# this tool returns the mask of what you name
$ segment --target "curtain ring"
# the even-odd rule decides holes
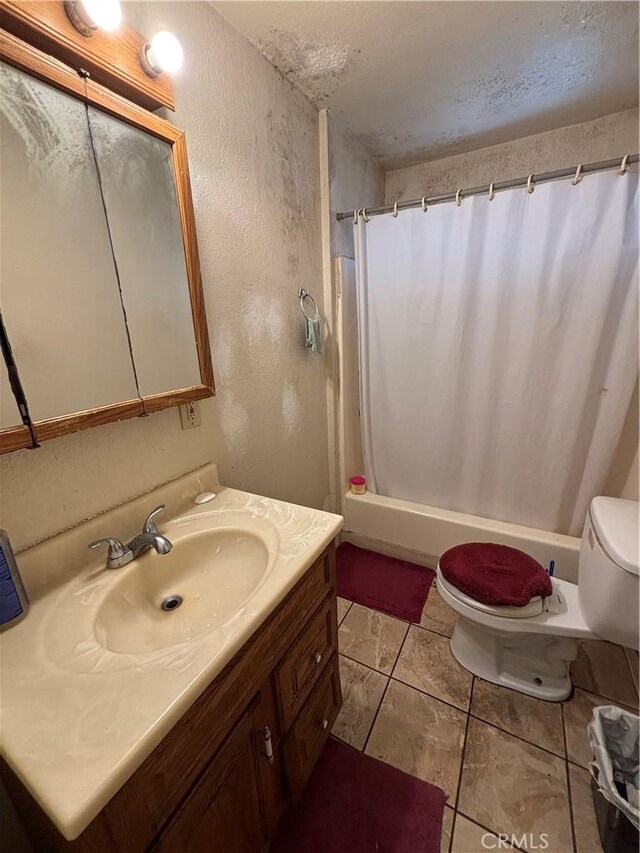
[[[535,187],[534,184],[534,173],[530,174],[527,180],[527,191],[529,194],[533,193]]]
[[[492,201],[495,195],[494,186],[494,182],[491,182],[489,186],[489,190],[488,201]]]
[[[462,189],[458,189],[455,196],[455,202],[458,207],[461,205],[461,195]]]
[[[365,223],[368,223],[370,218],[367,214],[366,212],[366,208],[362,208],[361,210],[361,214],[362,218]]]
[[[582,172],[582,164],[578,164],[575,175],[573,180],[572,181],[572,185],[576,185],[581,181],[583,177]]]
[[[427,197],[423,196],[421,200],[421,204],[423,212],[427,212],[428,207],[427,202]]]
[[[626,154],[623,158],[622,160],[619,174],[622,175],[626,173],[628,169],[628,162],[630,155]]]
[[[353,213],[353,223],[354,225],[358,225],[359,211],[358,209],[355,209]]]
[[[394,217],[395,219],[398,215],[398,203],[397,200],[394,204],[393,208],[393,212],[392,214]]]

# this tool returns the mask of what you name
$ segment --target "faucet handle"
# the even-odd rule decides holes
[[[148,533],[152,535],[159,535],[159,531],[155,523],[154,518],[167,507],[163,504],[153,509],[144,523],[143,528],[143,533]]]
[[[110,568],[118,568],[126,564],[131,554],[130,550],[117,538],[109,537],[104,537],[88,544],[88,548],[94,549],[104,544],[108,544],[107,566]]]

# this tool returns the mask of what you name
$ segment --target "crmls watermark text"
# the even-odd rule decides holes
[[[512,850],[515,848],[521,848],[530,851],[546,851],[549,847],[548,834],[542,833],[538,835],[531,833],[526,833],[521,835],[501,833],[497,836],[490,833],[485,833],[482,837],[481,842],[484,850]]]

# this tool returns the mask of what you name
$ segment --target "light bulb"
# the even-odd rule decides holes
[[[74,0],[74,2],[66,2],[65,6],[68,15],[74,26],[86,35],[90,35],[92,31],[99,28],[108,31],[116,30],[122,22],[122,12],[119,0]]]
[[[172,33],[165,31],[159,31],[152,39],[150,44],[146,46],[143,52],[143,56],[152,73],[157,74],[164,72],[173,74],[181,68],[183,60],[183,51],[179,41]],[[149,69],[145,68],[148,74]]]

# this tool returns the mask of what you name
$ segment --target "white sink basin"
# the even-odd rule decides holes
[[[96,637],[103,646],[113,652],[131,654],[156,650],[182,643],[224,623],[245,604],[265,576],[269,562],[269,551],[264,541],[258,536],[240,528],[222,528],[190,533],[173,540],[173,550],[164,556],[149,551],[132,564],[132,570],[115,579],[96,614]],[[168,609],[162,610],[163,601]],[[166,535],[171,537],[167,526]]]
[[[65,594],[51,610],[47,622],[47,654],[59,666],[81,672],[113,671],[137,666],[151,657],[166,664],[170,654],[175,664],[177,649],[190,649],[189,644],[246,612],[251,600],[271,573],[280,553],[280,538],[274,525],[265,519],[241,510],[217,510],[184,517],[158,526],[173,545],[172,551],[161,556],[151,549],[123,568],[111,570],[103,568],[85,574],[71,595]]]

